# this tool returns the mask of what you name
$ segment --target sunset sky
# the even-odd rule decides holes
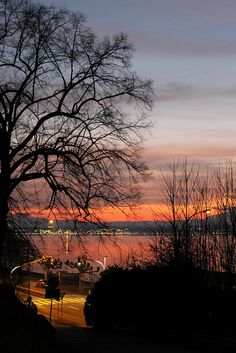
[[[65,6],[69,9],[82,12],[87,18],[88,25],[96,32],[98,36],[111,35],[122,31],[128,34],[136,49],[133,61],[133,68],[140,76],[153,79],[156,92],[156,100],[151,116],[154,126],[144,145],[144,158],[149,167],[153,172],[153,176],[157,177],[159,168],[175,158],[181,158],[186,156],[191,160],[216,163],[227,157],[234,157],[236,148],[236,0],[77,0],[43,0],[38,2],[60,6]],[[155,180],[145,187],[144,200],[152,204],[155,198],[153,187]]]

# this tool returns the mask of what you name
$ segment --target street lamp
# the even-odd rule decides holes
[[[205,213],[206,214],[207,214],[211,213],[211,209],[205,209],[203,210],[197,211],[195,212],[189,217],[185,219],[183,225],[182,223],[181,230],[182,230],[186,224],[196,216],[200,214],[201,214],[201,215]]]
[[[20,265],[16,266],[12,269],[10,273],[10,277],[12,277],[13,273],[16,269],[20,268],[24,265]]]
[[[201,215],[205,213],[206,214],[207,214],[211,213],[211,209],[207,209],[203,210],[197,211],[187,219],[189,220],[196,216],[196,215],[201,214]]]
[[[95,262],[101,265],[103,270],[103,272],[106,268],[106,264],[107,256],[104,256],[103,262],[98,260],[92,260]]]
[[[14,277],[13,276],[13,274],[16,270],[25,266],[28,266],[29,271],[28,288],[28,300],[32,299],[31,298],[30,293],[30,269],[31,265],[35,263],[39,263],[43,261],[45,261],[45,259],[49,260],[53,257],[49,256],[43,256],[42,258],[28,262],[24,263],[21,265],[16,266],[11,270],[10,274],[10,278]]]
[[[184,244],[183,242],[184,248],[184,253],[187,260],[187,261],[189,260],[189,256],[191,256],[190,252],[191,242],[192,241],[191,238],[189,222],[195,217],[198,215],[209,214],[211,211],[211,209],[206,209],[198,211],[197,211],[187,218],[186,218],[181,226],[180,230],[180,234],[183,234],[184,238]],[[202,216],[201,219],[202,221]]]
[[[29,269],[29,274],[30,274],[30,267],[31,263],[37,262],[35,261],[31,261],[33,262],[28,262],[21,265],[16,266],[11,270],[10,274],[10,278],[12,278],[13,274],[15,271],[16,270],[24,266],[30,266],[28,267]],[[30,290],[30,275],[29,275],[28,282],[28,296],[27,300],[30,304],[31,301]]]

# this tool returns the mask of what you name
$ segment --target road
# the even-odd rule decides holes
[[[62,325],[68,325],[80,327],[86,327],[86,325],[83,311],[85,300],[85,296],[74,293],[66,293],[61,301],[52,300],[52,309],[51,322],[53,326]],[[38,313],[43,315],[49,319],[50,319],[50,313],[51,299],[44,299],[45,288],[36,288],[34,281],[31,285],[31,289],[30,294],[32,298],[33,303],[37,306]],[[26,301],[27,295],[27,288],[19,287],[19,294],[22,299]]]
[[[85,300],[85,298],[78,295],[66,295],[60,302],[55,300],[52,301],[52,314],[51,319],[53,324],[70,324],[70,325],[83,327],[86,326],[83,313],[83,309]],[[51,300],[49,299],[40,298],[33,296],[32,298],[38,309],[38,313],[42,314],[49,319],[50,312]]]

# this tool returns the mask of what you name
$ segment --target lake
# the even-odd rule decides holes
[[[117,264],[118,265],[126,265],[136,259],[144,260],[150,258],[150,253],[149,248],[154,238],[150,236],[140,235],[100,236],[92,235],[77,235],[65,234],[42,235],[33,235],[32,240],[39,250],[45,255],[52,256],[57,259],[58,257],[63,263],[63,270],[70,272],[74,271],[64,264],[66,260],[77,262],[78,257],[84,257],[95,268]],[[41,266],[37,264],[32,266],[32,271],[43,273],[43,271]]]

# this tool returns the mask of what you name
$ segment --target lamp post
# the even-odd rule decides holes
[[[21,265],[16,266],[11,270],[10,274],[10,278],[14,277],[13,276],[13,273],[18,269],[23,267],[24,266],[28,266],[28,283],[27,288],[28,286],[28,291],[27,302],[30,303],[31,301],[31,295],[30,290],[31,292],[30,283],[30,268],[31,262],[26,262],[28,263],[25,263]],[[32,261],[33,263],[37,261]]]
[[[103,270],[103,272],[106,268],[106,263],[107,263],[106,259],[107,261],[107,256],[104,256],[103,261],[104,262],[97,260],[92,260],[95,262],[101,265]]]
[[[180,232],[181,234],[185,229],[184,234],[184,251],[185,261],[189,262],[189,259],[191,262],[190,255],[190,240],[189,227],[189,223],[192,219],[198,215],[201,215],[201,218],[204,213],[207,214],[211,212],[211,209],[206,209],[198,211],[197,211],[187,218],[186,218],[181,227]]]
[[[28,279],[28,296],[27,300],[30,302],[31,297],[30,278],[30,273],[31,265],[35,263],[39,263],[45,261],[45,259],[50,259],[53,257],[49,256],[44,256],[41,258],[36,260],[30,261],[14,267],[11,271],[10,274],[10,278],[14,277],[13,276],[13,274],[16,270],[25,266],[28,266],[28,272],[29,270]]]
[[[24,265],[20,265],[16,266],[12,269],[10,273],[10,277],[12,278],[13,272],[19,268],[20,268]]]
[[[199,214],[203,215],[202,214],[204,213],[207,214],[211,212],[211,209],[205,209],[203,210],[197,211],[193,213],[190,217],[187,218],[184,223],[185,223],[192,219]]]
[[[189,221],[190,221],[196,216],[200,214],[201,214],[201,217],[203,213],[208,214],[211,212],[211,209],[207,209],[203,210],[194,212],[190,217],[189,217],[185,220],[181,227],[181,232],[185,226],[186,225],[187,225]]]

